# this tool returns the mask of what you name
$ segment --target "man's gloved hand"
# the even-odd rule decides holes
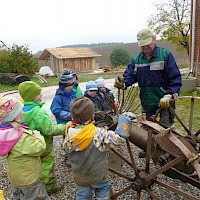
[[[129,138],[130,134],[131,126],[131,120],[129,116],[126,116],[120,115],[118,119],[118,124],[116,129],[115,132],[117,134],[124,138]]]
[[[122,77],[117,77],[115,80],[114,84],[114,88],[115,86],[116,88],[124,90],[125,89],[124,80]]]
[[[166,108],[170,106],[170,101],[172,97],[172,95],[170,94],[166,94],[168,95],[164,95],[164,97],[160,99],[160,107],[162,108]]]

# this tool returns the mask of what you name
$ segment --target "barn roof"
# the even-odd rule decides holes
[[[93,57],[97,57],[102,56],[93,50],[88,48],[46,48],[39,57],[38,59],[41,60],[46,60],[50,59],[50,54],[51,54],[57,58],[59,59],[76,58],[84,58]]]

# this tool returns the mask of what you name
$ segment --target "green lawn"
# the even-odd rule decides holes
[[[176,103],[177,107],[176,108],[176,112],[177,114],[186,126],[188,127],[189,123],[190,105],[190,100],[186,99],[182,99],[184,100],[177,100]],[[93,73],[87,74],[89,73],[79,73],[78,76],[78,82],[85,82],[89,80],[95,80],[99,77],[103,77],[105,79],[111,79],[122,75],[122,72],[118,71],[120,72],[113,72],[99,73],[97,74]],[[200,100],[196,100],[195,103],[194,111],[193,124],[193,132],[199,131],[200,127]],[[45,79],[49,82],[42,84],[36,76],[32,78],[31,79],[31,80],[36,82],[42,86],[42,87],[46,87],[56,85],[54,86],[58,85],[59,78],[57,77],[48,77]],[[17,85],[0,84],[0,93],[3,92],[13,90],[17,90]],[[183,92],[179,95],[182,96],[191,96],[193,92]],[[175,124],[177,129],[183,130],[183,129],[180,123],[176,120]],[[200,90],[197,90],[197,96],[200,96]],[[136,112],[137,113],[141,112],[139,108]],[[139,99],[136,99],[137,102],[139,102]]]
[[[103,77],[105,79],[110,79],[114,78],[118,76],[122,76],[122,72],[107,72],[105,73],[79,73],[78,76],[78,82],[85,82],[91,80],[95,80],[99,77]],[[43,87],[54,86],[58,85],[59,78],[55,76],[53,77],[46,77],[47,83],[41,83],[36,75],[31,78],[32,81],[36,82]],[[18,85],[0,84],[0,93],[7,91],[16,90],[17,90]]]
[[[176,101],[176,112],[179,117],[180,115],[180,118],[182,121],[186,126],[187,127],[189,127],[189,121],[191,100],[189,99],[180,99]],[[194,103],[193,120],[193,132],[198,132],[196,131],[200,130],[200,100],[195,100]],[[179,95],[182,96],[192,96],[192,92],[183,92]],[[175,122],[176,127],[182,130],[184,130],[183,129],[179,122],[178,123],[176,119],[176,124]],[[200,90],[197,90],[197,96],[199,96],[200,98]]]

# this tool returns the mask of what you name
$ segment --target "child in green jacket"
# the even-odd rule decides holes
[[[61,188],[58,187],[56,179],[54,172],[55,156],[53,148],[53,136],[62,135],[66,134],[65,133],[66,125],[64,124],[60,124],[56,125],[52,124],[52,122],[47,112],[42,107],[45,103],[40,101],[42,96],[41,93],[42,88],[36,83],[32,81],[26,81],[19,84],[18,89],[20,95],[24,101],[24,108],[23,106],[24,115],[22,119],[22,122],[26,123],[30,128],[32,130],[37,130],[41,132],[41,133],[44,137],[46,144],[46,150],[42,156],[41,155],[42,169],[41,174],[41,178],[45,185],[46,189],[49,194],[59,191]]]
[[[22,109],[23,105],[19,100],[13,97],[2,97],[0,100],[0,157],[6,158],[7,160],[8,177],[12,187],[13,200],[26,199],[38,199],[45,200],[49,199],[47,192],[43,183],[40,179],[41,166],[41,162],[40,157],[45,151],[46,147],[45,141],[43,136],[41,136],[39,131],[32,131],[28,129],[25,125],[21,123],[21,119],[23,115]]]

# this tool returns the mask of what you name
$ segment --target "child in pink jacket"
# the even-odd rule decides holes
[[[41,166],[41,162],[40,157],[44,152],[46,148],[46,144],[43,136],[41,136],[39,131],[32,131],[21,122],[23,114],[22,109],[23,105],[18,99],[11,97],[2,97],[0,100],[0,158],[6,158],[7,160],[8,177],[12,187],[13,200],[26,199],[31,199],[36,200],[38,199],[45,200],[49,199],[47,192],[43,183],[40,179]]]

